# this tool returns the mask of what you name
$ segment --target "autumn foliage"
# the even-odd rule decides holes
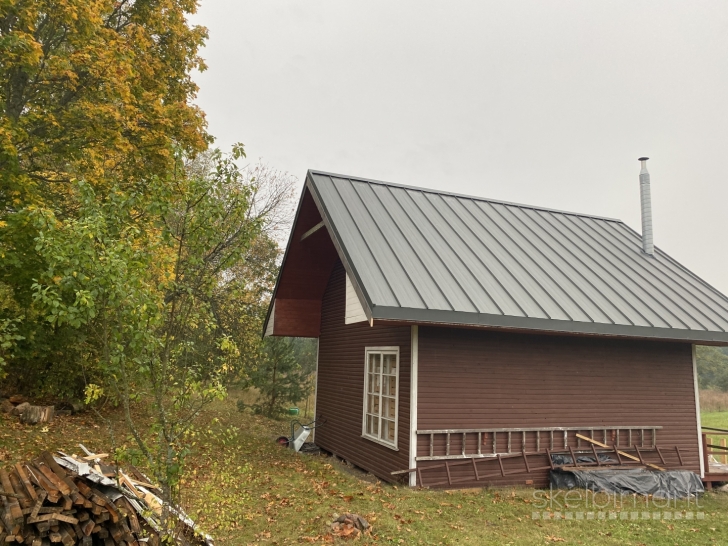
[[[31,204],[49,205],[68,212],[74,205],[71,183],[82,178],[102,192],[117,184],[123,188],[138,187],[152,176],[164,176],[172,166],[174,147],[191,154],[206,148],[209,141],[202,112],[192,102],[198,89],[190,76],[192,69],[205,69],[198,52],[206,36],[206,29],[189,25],[185,18],[196,10],[196,2],[188,0],[3,0],[0,4],[0,103],[4,111],[0,123],[0,199],[4,206],[16,211]]]
[[[205,405],[224,396],[227,384],[246,379],[262,352],[260,335],[280,251],[280,234],[290,220],[292,177],[261,165],[246,165],[243,145],[237,145],[228,153],[210,149],[203,112],[193,104],[197,88],[190,74],[205,67],[198,53],[206,37],[206,29],[188,23],[198,4],[191,0],[0,0],[0,381],[0,387],[41,399],[84,402],[93,409],[108,405],[122,407],[128,432],[168,501],[178,496],[188,437]],[[133,405],[143,399],[152,405],[154,435],[134,418]]]

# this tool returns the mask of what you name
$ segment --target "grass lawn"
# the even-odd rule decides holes
[[[705,426],[724,429],[728,430],[728,411],[724,412],[701,412],[701,424]]]
[[[276,436],[287,433],[287,425],[235,411],[235,396],[210,408],[204,415],[188,463],[183,502],[190,515],[222,545],[326,543],[345,541],[327,535],[328,525],[336,513],[357,512],[373,524],[373,534],[357,542],[365,544],[461,544],[476,545],[497,544],[678,545],[693,544],[726,544],[725,531],[728,526],[728,493],[706,494],[698,503],[683,501],[649,508],[651,518],[658,512],[660,519],[643,519],[644,500],[639,498],[620,511],[604,508],[605,520],[597,519],[599,509],[585,508],[572,491],[566,505],[563,492],[554,495],[552,512],[570,513],[575,519],[582,512],[596,512],[594,520],[542,520],[549,492],[507,488],[457,492],[413,490],[360,479],[345,466],[329,458],[295,454],[272,443]],[[28,427],[6,417],[0,417],[0,465],[34,457],[41,449],[58,449],[75,453],[79,442],[98,452],[110,450],[108,427],[113,426],[118,443],[125,438],[119,412],[106,410],[106,422],[91,413],[70,417],[60,417],[48,426]],[[609,498],[598,494],[595,501],[603,506]],[[534,511],[541,517],[532,519]],[[676,513],[684,519],[674,519]]]

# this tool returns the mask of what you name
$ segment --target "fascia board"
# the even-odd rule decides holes
[[[343,244],[339,233],[331,219],[328,211],[316,187],[315,182],[312,177],[313,171],[309,170],[307,174],[306,185],[310,192],[333,242],[334,246],[345,269],[351,278],[353,287],[361,303],[365,314],[371,325],[373,318],[372,310],[373,308],[372,302],[367,292],[346,248]]]
[[[374,306],[372,318],[376,319],[423,324],[502,328],[554,333],[596,335],[684,342],[728,344],[728,333],[677,329],[619,325],[520,317],[429,309],[417,309],[381,306]]]

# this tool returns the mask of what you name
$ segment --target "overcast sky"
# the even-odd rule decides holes
[[[194,22],[209,27],[210,38],[202,54],[210,69],[195,77],[201,87],[197,103],[206,111],[210,130],[223,150],[238,141],[245,143],[248,155],[303,179],[309,168],[617,218],[640,231],[638,156],[650,156],[655,244],[717,288],[728,294],[728,206],[728,1],[446,1],[347,1],[203,0]]]

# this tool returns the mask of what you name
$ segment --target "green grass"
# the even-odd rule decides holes
[[[693,501],[649,508],[650,513],[703,513],[704,519],[642,519],[644,498],[629,498],[636,506],[602,508],[607,520],[554,520],[532,519],[533,513],[565,513],[594,512],[597,519],[599,509],[587,508],[571,492],[567,508],[563,492],[557,494],[551,512],[546,508],[548,492],[519,488],[507,488],[449,492],[400,488],[360,479],[345,466],[329,458],[296,454],[273,444],[274,437],[287,432],[288,425],[237,412],[234,397],[211,408],[204,414],[187,467],[183,502],[189,514],[221,545],[327,543],[345,543],[327,534],[333,515],[356,511],[373,524],[373,534],[357,541],[362,544],[431,544],[435,545],[544,544],[628,545],[723,544],[728,523],[728,494],[706,494],[696,507]],[[71,417],[61,417],[47,427],[26,427],[9,418],[0,422],[0,459],[8,463],[36,456],[40,450],[49,448],[78,453],[78,441],[97,451],[109,451],[107,423],[90,414]],[[117,441],[126,437],[117,411],[104,412],[114,429]],[[605,495],[596,495],[596,501],[602,505],[609,500]],[[622,512],[630,518],[635,511],[640,519],[620,519]],[[619,519],[608,519],[611,510]]]
[[[701,412],[701,422],[702,426],[714,427],[715,428],[720,428],[728,430],[728,411],[723,412]]]
[[[728,430],[728,412],[701,412],[701,422],[702,426],[717,428]],[[712,435],[708,432],[708,444],[717,445],[724,445],[723,442],[728,440],[728,435]],[[724,455],[713,454],[713,456],[719,463],[728,464],[728,452]]]

